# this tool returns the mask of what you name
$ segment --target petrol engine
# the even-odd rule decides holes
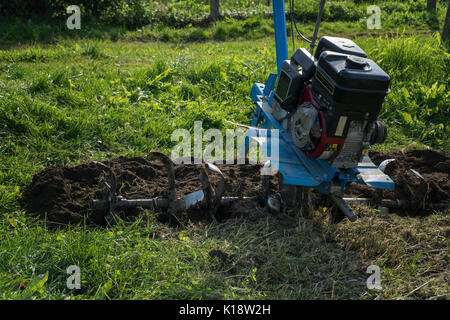
[[[362,157],[364,148],[376,143],[383,143],[387,135],[387,129],[384,121],[378,118],[383,103],[389,91],[390,77],[373,61],[367,58],[366,53],[352,41],[348,39],[325,36],[321,38],[313,56],[304,48],[298,49],[289,60],[284,61],[274,93],[273,106],[273,115],[291,135],[295,146],[304,152],[307,157],[326,160],[335,168],[356,168]]]

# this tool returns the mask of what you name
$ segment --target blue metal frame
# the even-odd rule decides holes
[[[269,152],[272,143],[276,143],[278,147],[278,157],[270,158],[272,167],[276,168],[283,176],[283,184],[311,187],[326,195],[336,188],[343,190],[346,185],[351,182],[363,183],[375,188],[386,189],[393,189],[394,185],[393,181],[378,169],[379,168],[366,156],[356,169],[339,169],[331,167],[325,160],[307,158],[303,152],[296,147],[290,135],[272,115],[273,90],[277,79],[277,74],[270,74],[265,84],[258,83],[253,85],[250,96],[256,107],[251,123],[251,128],[248,132],[244,152],[249,150],[249,139],[255,139],[263,149]],[[273,0],[277,66],[279,75],[283,61],[288,59],[288,52],[284,0]],[[278,138],[268,138],[268,132],[272,129],[278,129]]]
[[[251,97],[256,106],[251,123],[251,128],[246,135],[251,139],[255,139],[267,154],[272,148],[271,144],[277,144],[278,155],[265,154],[269,157],[272,167],[280,171],[283,177],[283,184],[312,187],[323,194],[327,194],[336,189],[343,190],[348,183],[355,182],[368,185],[375,188],[384,189],[394,189],[394,182],[386,175],[366,156],[356,169],[340,169],[331,167],[326,160],[308,158],[304,153],[295,146],[291,136],[274,117],[272,113],[273,86],[275,81],[276,75],[271,73],[266,84],[255,83],[251,91]],[[278,138],[271,138],[268,133],[273,129],[278,130]],[[249,139],[245,144],[245,151],[249,150]]]
[[[278,73],[279,75],[280,73],[283,61],[288,60],[288,48],[287,39],[286,22],[285,7],[284,0],[273,0],[273,14],[275,34],[277,67]]]

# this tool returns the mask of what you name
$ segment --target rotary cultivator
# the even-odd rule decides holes
[[[175,165],[170,158],[159,152],[152,152],[147,158],[131,159],[129,163],[118,162],[122,167],[116,172],[111,163],[94,162],[78,168],[76,175],[72,172],[76,168],[53,168],[36,176],[24,192],[24,208],[47,217],[48,212],[67,217],[55,219],[59,223],[70,223],[79,221],[87,215],[89,220],[97,224],[113,223],[119,219],[117,213],[139,208],[162,212],[169,216],[190,210],[199,210],[212,219],[219,218],[220,208],[242,200],[253,201],[273,213],[295,210],[310,213],[316,205],[325,205],[336,209],[354,222],[358,217],[348,204],[365,202],[386,209],[418,211],[448,208],[448,200],[429,201],[433,195],[447,192],[435,177],[423,175],[414,164],[386,156],[377,158],[376,165],[369,156],[368,147],[386,141],[387,126],[379,116],[385,97],[389,94],[390,78],[356,43],[348,39],[325,36],[316,41],[325,1],[321,1],[315,29],[311,41],[298,34],[310,44],[310,49],[298,48],[289,59],[286,26],[285,4],[283,0],[273,0],[277,73],[269,75],[265,84],[255,83],[251,89],[250,95],[255,107],[250,124],[228,123],[248,129],[243,149],[238,151],[246,159],[252,142],[258,144],[268,161],[240,172],[239,165],[216,165],[208,162],[195,166]],[[430,152],[427,165],[444,167],[443,172],[448,171],[448,156]],[[82,187],[53,187],[54,180],[39,181],[50,175]],[[399,192],[394,191],[394,182],[388,175],[389,168],[400,183]],[[75,200],[68,190],[75,189],[87,195]],[[164,175],[150,162],[150,158],[163,163]],[[183,179],[182,194],[177,194],[176,184]],[[133,192],[123,187],[124,183],[135,186]],[[163,180],[167,182],[167,188],[160,188]],[[246,192],[241,186],[252,188],[252,192]],[[160,180],[152,184],[148,182],[156,177]],[[238,178],[251,180],[245,184]],[[42,194],[49,190],[47,200]],[[126,197],[123,190],[130,191]],[[412,168],[401,168],[410,164]],[[347,192],[349,184],[352,192]]]

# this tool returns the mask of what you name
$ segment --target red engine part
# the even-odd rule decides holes
[[[309,153],[304,153],[308,158],[312,158],[328,160],[334,160],[338,156],[342,149],[344,144],[345,140],[344,138],[331,138],[327,136],[326,124],[325,120],[326,118],[326,114],[318,109],[320,108],[317,103],[314,99],[311,92],[310,86],[307,86],[303,91],[300,100],[300,105],[306,102],[310,103],[317,109],[319,116],[320,125],[322,129],[321,138],[320,136],[319,142],[316,147],[313,151]]]

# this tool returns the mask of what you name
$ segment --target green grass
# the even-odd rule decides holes
[[[239,219],[211,225],[193,225],[183,230],[173,230],[150,218],[143,224],[115,227],[109,230],[77,228],[48,232],[42,225],[18,222],[14,229],[5,219],[1,227],[2,245],[0,252],[1,269],[0,298],[5,299],[38,298],[43,299],[207,299],[289,299],[331,298],[331,281],[337,281],[334,296],[342,298],[354,298],[363,294],[365,288],[355,281],[359,278],[364,279],[361,264],[355,256],[336,247],[321,229],[319,225],[303,219],[299,220],[283,218],[284,223],[290,221],[289,227],[281,227],[279,219],[254,215],[253,219]],[[82,276],[82,289],[70,292],[66,286],[66,268],[71,265],[79,265]],[[48,281],[35,289],[32,284],[35,279],[40,279],[48,273]],[[225,254],[223,258],[211,256],[208,252],[219,249]],[[323,275],[332,275],[329,279]]]
[[[317,211],[313,220],[294,217],[266,217],[255,211],[251,216],[207,225],[199,224],[171,228],[149,216],[134,224],[105,229],[82,226],[53,230],[27,216],[19,207],[20,188],[30,181],[33,175],[49,165],[66,164],[72,165],[115,157],[141,155],[156,150],[168,153],[173,146],[170,136],[177,127],[192,130],[194,121],[201,120],[205,129],[212,128],[227,129],[225,119],[248,124],[252,109],[249,93],[252,83],[265,81],[269,73],[275,71],[274,38],[263,37],[258,40],[215,41],[187,43],[144,42],[124,40],[60,39],[54,43],[8,46],[0,52],[0,240],[0,297],[6,299],[88,299],[175,298],[198,299],[302,299],[449,298],[449,289],[445,276],[448,272],[448,213],[439,213],[423,219],[381,215],[375,210],[364,208],[357,224],[343,223],[331,228],[324,213]],[[390,133],[386,144],[378,149],[417,148],[431,147],[449,152],[449,52],[436,35],[410,36],[402,33],[373,38],[364,36],[356,39],[357,43],[392,76],[391,90],[381,115],[388,122]],[[370,291],[360,282],[368,278],[365,270],[371,263],[382,266],[383,291]],[[66,268],[73,264],[80,265],[82,274],[82,290],[73,292],[66,288]],[[222,260],[209,255],[213,248],[227,253]],[[436,254],[426,250],[439,250]]]

